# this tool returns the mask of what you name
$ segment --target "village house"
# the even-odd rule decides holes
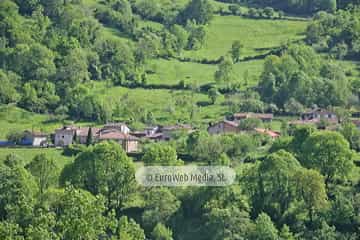
[[[147,138],[156,134],[157,136],[159,133],[158,134],[159,128],[158,126],[148,126],[150,127],[146,127],[144,130],[140,131],[137,131],[131,132],[131,135],[133,135],[139,138]]]
[[[93,140],[96,140],[98,133],[100,130],[100,128],[90,127],[78,127],[80,128],[76,128],[75,133],[74,140],[78,143],[82,144],[86,144],[89,136],[89,129]]]
[[[48,145],[48,135],[44,133],[38,132],[28,131],[28,130],[24,132],[24,136],[21,142],[21,145],[29,145],[39,147]]]
[[[262,120],[264,122],[271,122],[274,116],[272,115],[274,114],[266,114],[258,113],[254,113],[248,112],[250,113],[237,113],[233,114],[232,119],[234,121],[238,121],[238,122],[245,119],[254,118]]]
[[[224,120],[209,126],[208,129],[207,128],[209,134],[217,134],[234,133],[238,133],[240,130],[238,126],[238,123],[231,121]]]
[[[56,130],[55,129],[55,133],[54,142],[55,146],[59,146],[62,147],[71,145],[74,141],[74,137],[76,132],[76,127],[74,126],[65,126],[61,128]]]
[[[318,108],[301,114],[301,120],[306,121],[311,120],[315,120],[319,121],[322,119],[335,123],[338,123],[338,118],[336,114],[330,111],[329,111],[322,109]]]
[[[117,129],[121,132],[127,134],[129,134],[131,131],[129,127],[124,123],[108,123],[102,128],[105,129]]]
[[[126,152],[136,152],[138,151],[138,147],[139,139],[136,137],[126,133],[122,132],[118,129],[116,129],[104,128],[99,131],[97,140],[98,139],[100,141],[104,141],[109,140],[114,141],[120,144]]]
[[[323,109],[318,108],[302,113],[299,120],[297,120],[289,122],[290,125],[294,125],[313,124],[317,124],[321,122],[321,121],[325,121],[330,124],[334,125],[339,123],[339,120],[336,114],[330,111],[325,110]]]
[[[257,128],[253,129],[256,131],[254,132],[258,132],[257,133],[266,135],[273,139],[275,139],[279,137],[280,137],[280,133],[276,131],[273,131],[269,129]]]

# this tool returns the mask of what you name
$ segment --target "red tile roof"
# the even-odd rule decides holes
[[[239,124],[235,122],[226,120],[221,121],[225,124],[229,125],[233,127],[238,127]]]
[[[99,132],[99,139],[102,140],[128,140],[137,141],[138,139],[137,137],[127,134],[121,132],[117,130],[112,129],[110,130],[104,130]]]
[[[280,136],[280,133],[270,130],[266,129],[259,128],[255,128],[255,131],[259,133],[266,134],[273,138],[276,138]]]

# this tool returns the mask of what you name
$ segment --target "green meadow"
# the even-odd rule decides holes
[[[214,82],[214,74],[217,69],[217,65],[213,64],[205,64],[190,62],[181,62],[177,60],[173,59],[169,60],[163,59],[157,59],[148,64],[147,68],[152,70],[155,74],[149,74],[148,79],[148,83],[153,84],[158,84],[175,85],[182,81],[183,81],[187,84],[194,84],[201,85],[210,83]],[[236,82],[243,82],[244,76],[247,72],[249,80],[249,85],[255,85],[257,82],[257,80],[261,73],[263,68],[263,60],[254,60],[250,61],[240,62],[234,65],[234,74]]]
[[[0,139],[6,139],[6,135],[10,132],[17,131],[30,130],[46,132],[50,132],[61,125],[62,123],[52,119],[51,115],[44,114],[40,114],[32,113],[14,106],[0,106]]]
[[[197,59],[201,59],[206,58],[211,59],[215,59],[226,54],[229,50],[233,41],[238,40],[244,45],[242,56],[254,56],[266,53],[273,48],[278,47],[290,41],[295,41],[304,38],[304,33],[306,29],[307,23],[306,21],[291,20],[275,20],[253,19],[244,18],[239,16],[220,16],[216,15],[207,29],[207,40],[205,45],[202,49],[195,51],[188,51],[183,54],[185,57],[189,57]]]
[[[50,158],[54,159],[60,169],[62,169],[64,165],[65,165],[73,161],[73,157],[64,156],[63,153],[62,155],[63,151],[62,149],[48,148],[0,148],[0,161],[3,161],[6,157],[7,155],[11,154],[16,156],[21,162],[24,165],[30,162],[35,156],[39,154],[44,153]]]

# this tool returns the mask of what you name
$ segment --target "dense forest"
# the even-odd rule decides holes
[[[13,143],[10,148],[0,147],[0,240],[38,240],[43,239],[66,240],[146,240],[354,240],[360,237],[360,171],[359,167],[360,131],[354,116],[360,112],[360,1],[318,0],[314,1],[206,0],[0,0],[0,134]],[[75,144],[59,149],[52,148],[34,149],[34,155],[17,146],[22,137],[22,127],[35,128],[31,121],[40,118],[43,125],[77,123],[96,127],[107,122],[124,121],[134,129],[167,123],[190,123],[192,131],[175,133],[169,141],[156,142],[148,139],[141,142],[141,152],[131,155],[113,141],[93,142],[90,127],[85,145]],[[228,166],[236,171],[236,184],[224,187],[143,187],[136,182],[135,173],[141,166],[184,166],[189,164],[203,166]],[[206,128],[239,112],[275,114],[274,122],[263,122],[255,117],[241,120],[232,134],[210,134]],[[337,115],[338,120],[334,126],[323,119],[312,125],[293,125],[307,109],[325,109]],[[277,138],[254,131],[262,128],[266,131],[276,128]],[[255,34],[250,39],[242,31]],[[14,131],[8,129],[15,124],[20,124]],[[12,111],[20,111],[14,120]],[[137,98],[130,98],[135,91]]]

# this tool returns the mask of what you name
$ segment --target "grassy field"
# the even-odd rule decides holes
[[[62,155],[62,149],[48,148],[0,148],[0,161],[3,161],[6,157],[7,155],[12,154],[16,155],[22,162],[24,165],[30,162],[35,156],[39,154],[44,153],[48,156],[47,157],[51,158],[55,160],[59,168],[62,169],[64,165],[65,165],[73,161],[73,157],[69,157]]]
[[[205,47],[197,51],[188,51],[183,54],[184,56],[199,59],[206,58],[211,59],[215,59],[226,54],[229,50],[233,41],[240,40],[244,47],[242,55],[245,56],[252,56],[262,54],[268,51],[272,48],[277,47],[289,41],[302,39],[307,25],[307,21],[277,20],[264,20],[248,19],[237,16],[215,16],[213,20],[208,27],[207,32],[207,39]]]
[[[153,112],[157,120],[161,123],[173,123],[177,120],[173,112],[168,110],[173,108],[177,111],[180,107],[176,106],[175,98],[181,98],[182,95],[191,96],[195,104],[201,105],[202,104],[206,106],[196,108],[196,118],[205,123],[210,120],[222,118],[223,114],[226,112],[226,108],[220,104],[225,100],[221,95],[215,105],[208,105],[209,100],[206,94],[198,93],[194,93],[192,96],[190,91],[183,91],[163,89],[146,89],[140,88],[130,89],[122,87],[108,87],[102,83],[97,83],[93,89],[93,93],[101,97],[105,101],[109,103],[114,103],[126,94],[129,100],[133,102],[138,106],[149,111]],[[188,112],[184,114],[190,114]]]
[[[148,64],[147,68],[155,72],[155,74],[150,74],[148,77],[148,83],[152,84],[156,84],[177,85],[182,79],[186,84],[195,83],[201,85],[209,83],[214,82],[214,74],[217,69],[217,65],[195,63],[191,62],[181,62],[177,60],[171,59],[173,60],[158,59],[154,60]],[[238,83],[243,81],[245,72],[247,71],[249,76],[249,84],[254,86],[257,82],[257,80],[261,73],[263,68],[263,60],[252,60],[254,61],[241,62],[234,65],[234,72],[235,78]]]
[[[302,39],[307,23],[304,21],[278,20],[261,20],[247,19],[236,16],[215,16],[207,30],[207,38],[205,46],[199,50],[195,51],[186,51],[182,53],[182,57],[188,57],[194,59],[200,60],[204,58],[209,59],[216,59],[228,53],[233,41],[240,40],[244,46],[242,56],[246,57],[260,55],[268,52],[273,48],[290,41]],[[155,59],[148,64],[147,68],[155,72],[155,74],[149,74],[149,83],[154,84],[159,84],[176,85],[181,79],[187,83],[195,83],[200,85],[208,83],[214,82],[214,74],[217,69],[217,65],[204,64],[189,62],[182,62],[175,60]],[[234,71],[235,77],[239,83],[244,79],[245,71],[249,76],[249,85],[255,85],[262,71],[263,60],[254,60],[237,63],[234,67]]]
[[[57,121],[52,121],[52,117],[49,115],[32,113],[22,109],[12,106],[0,106],[0,139],[6,139],[6,135],[10,132],[17,130],[23,131],[24,130],[30,130],[46,132],[51,132],[56,128],[62,125],[62,123]]]

